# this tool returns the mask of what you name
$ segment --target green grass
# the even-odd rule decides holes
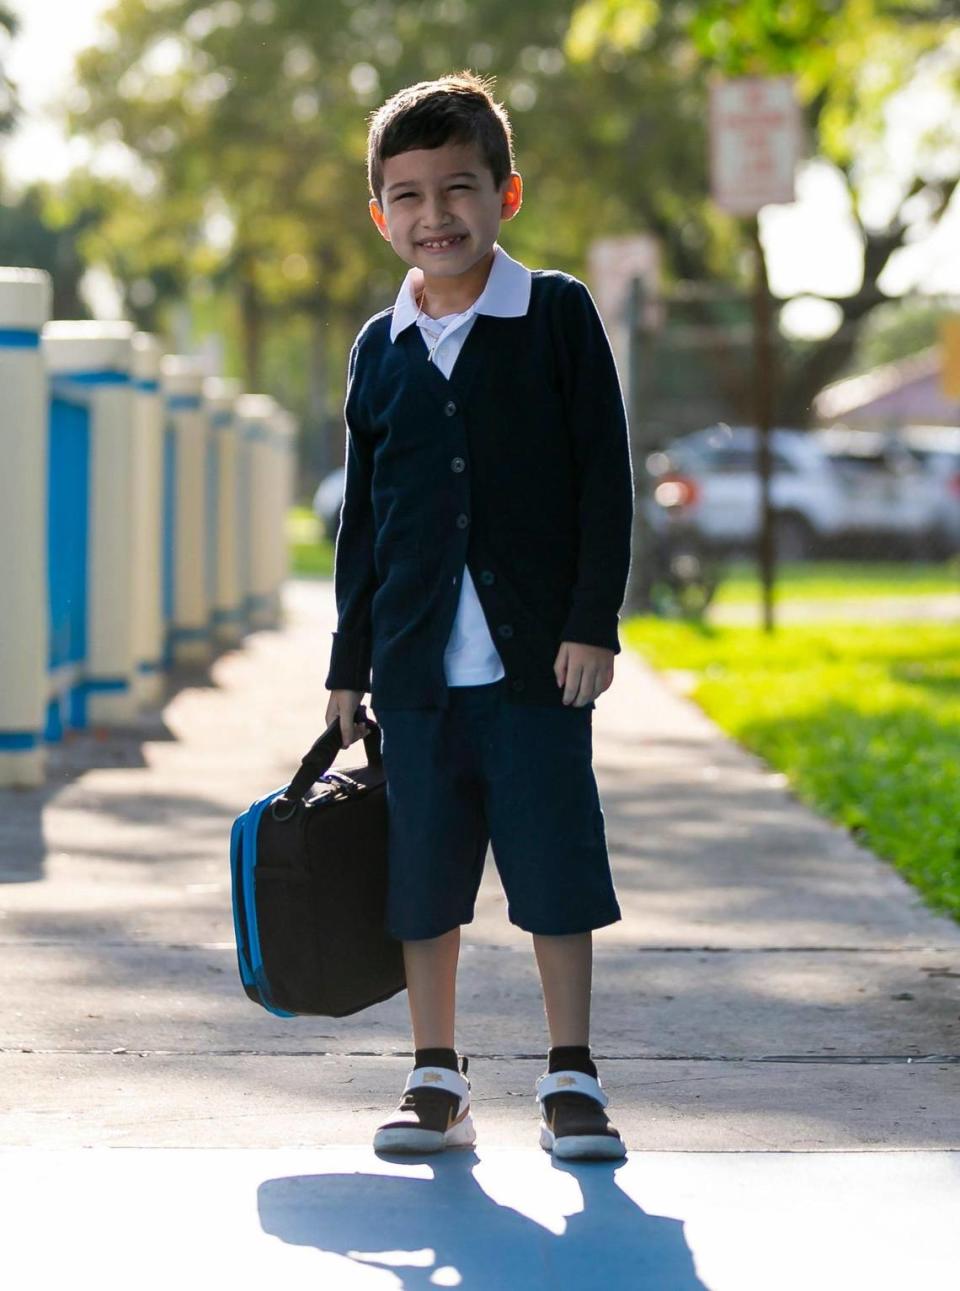
[[[938,563],[843,561],[817,561],[785,563],[778,572],[778,601],[782,603],[806,600],[840,600],[858,597],[879,597],[960,592],[960,560],[954,559]],[[714,601],[715,606],[738,605],[759,601],[759,583],[754,562],[736,559],[729,564]]]
[[[319,521],[309,506],[294,506],[287,514],[287,533],[290,550],[290,568],[292,577],[333,577],[334,545],[321,536],[321,530]]]
[[[756,628],[704,628],[635,617],[624,623],[624,640],[660,668],[692,673],[692,696],[723,729],[785,774],[798,796],[851,830],[864,844],[893,863],[935,909],[960,918],[960,625],[915,623],[884,626],[833,624],[780,628],[770,640]]]

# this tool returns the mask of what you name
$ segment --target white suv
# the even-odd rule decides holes
[[[960,549],[960,427],[908,425],[901,430],[900,437],[908,450],[925,469],[932,489],[932,515],[931,522],[936,550],[942,555],[957,553]]]
[[[926,540],[933,527],[929,476],[909,451],[886,436],[841,428],[809,432],[779,427],[771,432],[771,494],[777,552],[781,559],[798,559],[810,554],[832,539],[857,536],[895,539],[908,545]],[[756,434],[752,427],[730,427],[721,423],[675,440],[664,453],[653,453],[646,464],[655,478],[653,492],[654,510],[667,509],[671,521],[691,529],[713,547],[739,551],[754,544],[760,525],[760,494],[756,468]]]

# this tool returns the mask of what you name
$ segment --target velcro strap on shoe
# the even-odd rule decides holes
[[[583,1072],[572,1070],[561,1070],[540,1076],[536,1081],[537,1099],[540,1103],[549,1095],[562,1092],[583,1093],[595,1098],[602,1107],[606,1107],[609,1100],[602,1088],[599,1080]]]
[[[403,1092],[420,1087],[444,1089],[465,1100],[469,1092],[469,1083],[463,1075],[447,1067],[415,1067],[408,1074]]]

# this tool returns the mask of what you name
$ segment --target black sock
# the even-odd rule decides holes
[[[578,1071],[591,1076],[596,1079],[598,1075],[597,1069],[590,1055],[590,1045],[583,1046],[559,1046],[550,1048],[548,1055],[548,1071],[552,1073],[561,1070],[569,1070]]]
[[[439,1047],[431,1048],[415,1049],[415,1067],[432,1066],[448,1068],[455,1071],[459,1071],[457,1053],[454,1048],[446,1048]]]

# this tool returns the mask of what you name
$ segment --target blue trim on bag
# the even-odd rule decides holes
[[[236,852],[237,900],[242,900],[247,927],[246,955],[241,954],[241,935],[235,900],[234,909],[236,935],[242,980],[251,985],[259,992],[263,1006],[276,1016],[288,1018],[299,1015],[279,1008],[273,1001],[263,963],[256,916],[255,883],[255,870],[257,859],[257,838],[260,821],[264,811],[289,786],[285,784],[254,803],[235,823],[231,835],[231,858]]]
[[[246,956],[240,913],[240,903],[242,899],[241,875],[242,871],[242,834],[246,813],[244,813],[234,821],[231,831],[230,846],[230,854],[233,891],[233,912],[238,963],[242,984],[246,986],[255,984]]]

